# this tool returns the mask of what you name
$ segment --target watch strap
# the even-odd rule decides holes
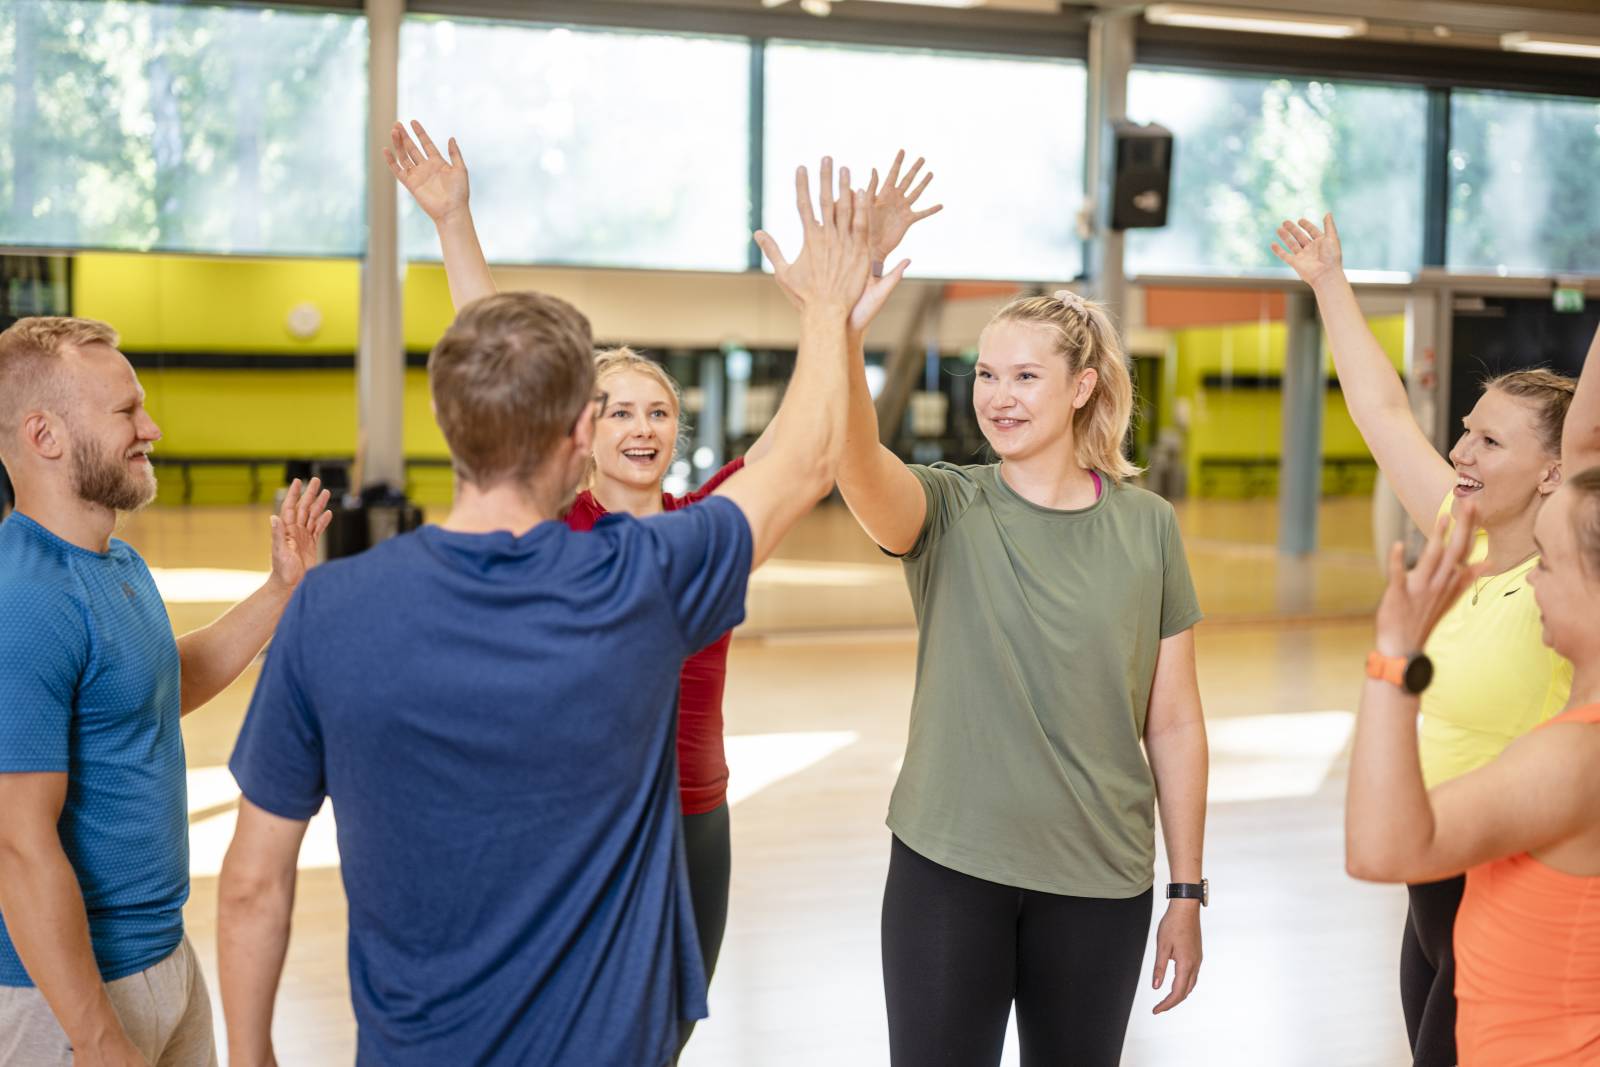
[[[1374,649],[1369,655],[1367,661],[1367,675],[1371,678],[1387,682],[1403,689],[1405,688],[1405,674],[1409,658],[1402,656],[1387,656]]]

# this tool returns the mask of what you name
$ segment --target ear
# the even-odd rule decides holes
[[[1560,485],[1562,481],[1562,474],[1560,462],[1549,465],[1546,470],[1537,489],[1541,496],[1547,496],[1554,492]]]
[[[1098,381],[1098,371],[1091,367],[1082,371],[1078,378],[1073,399],[1073,407],[1075,411],[1083,408],[1092,396]]]
[[[45,411],[35,410],[27,413],[23,418],[19,434],[24,448],[46,460],[57,460],[65,455],[69,444],[64,423],[58,416]]]
[[[580,411],[570,433],[575,450],[586,457],[592,452],[597,411],[595,402],[591,400]]]

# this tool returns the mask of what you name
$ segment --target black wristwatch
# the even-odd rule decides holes
[[[1209,905],[1209,879],[1203,879],[1198,883],[1169,883],[1167,889],[1167,899],[1192,899],[1199,900],[1203,908]]]

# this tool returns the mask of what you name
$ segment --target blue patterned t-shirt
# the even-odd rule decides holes
[[[180,662],[170,622],[148,568],[132,547],[115,539],[103,555],[69,544],[22,514],[13,514],[0,525],[0,773],[66,772],[69,786],[57,831],[82,890],[96,961],[106,982],[139,972],[161,961],[180,944],[183,934],[182,909],[189,892],[185,759],[180,727]],[[33,986],[0,916],[0,986]]]

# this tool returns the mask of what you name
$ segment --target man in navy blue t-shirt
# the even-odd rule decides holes
[[[317,537],[328,521],[325,495],[293,485],[273,526],[273,570],[263,588],[209,627],[176,640],[151,573],[132,546],[111,537],[119,512],[139,509],[156,494],[149,454],[161,433],[143,407],[143,392],[109,325],[71,317],[29,317],[0,332],[0,452],[15,479],[17,511],[0,523],[0,1064],[192,1067],[216,1062],[209,999],[199,965],[184,936],[182,909],[190,888],[184,747],[178,720],[229,685],[261,650],[304,572],[315,562]]]
[[[805,209],[806,248],[793,266],[777,257],[778,278],[802,312],[798,361],[768,456],[693,509],[643,520],[613,515],[581,535],[557,521],[589,461],[596,399],[589,323],[558,299],[531,293],[490,295],[465,306],[428,359],[432,400],[458,476],[449,519],[318,569],[296,596],[276,637],[231,764],[245,799],[219,888],[221,976],[233,1062],[271,1062],[270,1015],[288,934],[296,856],[307,822],[327,797],[333,802],[349,913],[351,982],[361,1065],[507,1064],[660,1067],[674,1057],[680,1020],[705,1016],[705,984],[683,865],[673,737],[677,678],[684,658],[742,620],[748,574],[830,487],[843,439],[848,317],[856,304],[881,306],[899,273],[868,285],[867,212],[863,195],[824,196],[821,221]],[[430,149],[402,167],[428,167],[442,182],[466,178]],[[469,221],[445,239],[476,243]]]

